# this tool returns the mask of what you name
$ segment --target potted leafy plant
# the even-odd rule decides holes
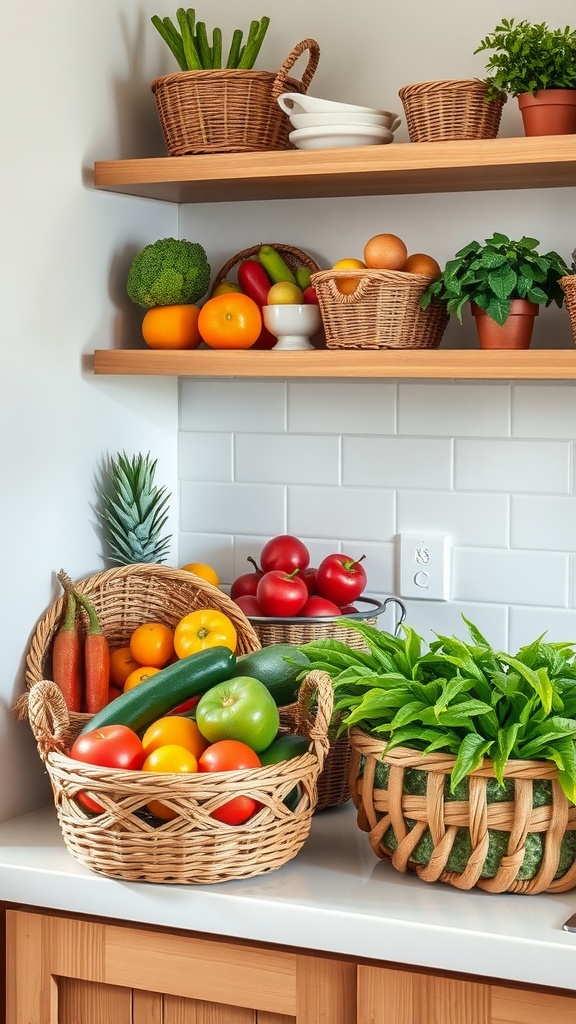
[[[504,19],[493,31],[483,39],[474,52],[493,51],[485,68],[491,73],[486,80],[488,96],[495,97],[503,91],[517,98],[526,136],[533,136],[576,133],[576,31],[569,27],[552,29],[545,22],[533,24],[525,20]]]
[[[474,240],[457,252],[452,260],[448,261],[440,277],[430,285],[422,297],[421,304],[425,310],[434,297],[444,302],[448,313],[456,315],[461,322],[463,307],[469,302],[476,320],[481,348],[529,348],[535,317],[539,311],[539,305],[549,306],[553,301],[561,308],[564,294],[558,281],[569,271],[561,255],[553,251],[542,254],[537,252],[538,240],[526,236],[515,242],[502,233],[496,233],[482,244]]]
[[[403,637],[396,637],[365,624],[346,622],[365,638],[366,651],[354,650],[333,640],[319,640],[302,647],[315,668],[329,672],[335,689],[335,713],[343,716],[342,729],[349,729],[353,754],[348,777],[361,829],[370,833],[371,847],[400,871],[415,870],[426,881],[445,881],[459,888],[481,887],[493,892],[523,892],[562,891],[576,886],[576,834],[568,822],[574,820],[576,795],[576,644],[544,642],[544,634],[512,655],[496,651],[473,624],[464,618],[470,635],[469,642],[441,635],[427,646],[413,628],[403,625]]]

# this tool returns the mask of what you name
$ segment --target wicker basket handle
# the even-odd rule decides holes
[[[71,738],[70,731],[70,721],[67,707],[61,690],[55,683],[49,680],[40,680],[33,685],[28,694],[28,706],[27,711],[30,724],[37,743],[40,756],[44,761],[50,752],[63,752],[67,750]]]
[[[270,242],[260,242],[237,253],[226,262],[217,273],[212,284],[212,289],[226,279],[231,270],[245,260],[256,259],[260,248],[265,244],[270,245],[281,254],[288,264],[301,265],[307,266],[313,274],[318,272],[319,268],[317,263],[304,251],[284,243]]]
[[[287,83],[290,71],[297,60],[305,51],[309,51],[308,61],[300,82],[300,87],[303,94],[307,91],[318,66],[320,55],[319,44],[314,40],[310,38],[298,42],[283,63],[277,74],[272,86],[272,98],[275,102],[283,92],[288,91]]]
[[[314,751],[318,759],[321,770],[330,747],[330,742],[328,733],[333,712],[334,694],[332,681],[328,673],[318,670],[313,670],[306,675],[299,689],[297,715],[299,732],[304,732],[314,744]],[[314,713],[311,712],[311,703],[315,704]]]
[[[344,280],[357,278],[358,282],[354,292],[348,293],[343,293],[338,289],[335,276],[320,278],[325,284],[329,293],[330,298],[340,305],[352,305],[361,301],[364,297],[374,286],[374,279],[361,271],[351,270],[340,270],[334,273],[340,279]],[[311,282],[314,287],[316,275],[313,273]],[[326,272],[319,272],[322,274],[328,273]]]

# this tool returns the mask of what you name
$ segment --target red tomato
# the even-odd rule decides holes
[[[261,767],[261,763],[259,757],[248,745],[236,740],[223,740],[212,744],[203,752],[198,762],[198,768],[200,772],[222,772]],[[260,808],[258,802],[249,797],[241,795],[227,802],[213,812],[211,816],[217,820],[227,824],[234,825],[242,824],[250,818]]]
[[[258,585],[257,592],[257,600],[264,616],[281,617],[294,616],[298,615],[308,598],[308,591],[305,583],[299,576],[280,571],[271,571],[264,574]]]
[[[123,725],[110,725],[81,734],[72,745],[69,755],[72,759],[103,767],[133,770],[140,770],[145,760],[145,756],[141,740],[133,730]],[[78,795],[79,801],[89,810],[98,813],[104,810],[102,806],[81,791]]]
[[[351,603],[363,593],[367,580],[366,573],[361,563],[362,559],[356,560],[344,554],[333,554],[326,556],[320,564],[317,571],[316,578],[318,593],[340,606]]]
[[[334,603],[320,596],[316,595],[308,598],[304,606],[299,613],[300,616],[310,617],[337,616],[341,616],[341,609]]]
[[[239,608],[243,611],[246,616],[254,616],[259,617],[263,614],[256,597],[253,595],[242,595],[234,599]]]
[[[310,560],[310,554],[305,544],[295,536],[289,535],[279,535],[266,543],[261,552],[260,561],[261,567],[264,573],[275,570],[290,573],[295,570],[303,570],[308,567]]]

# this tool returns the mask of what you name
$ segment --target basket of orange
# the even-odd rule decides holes
[[[392,233],[379,233],[368,240],[364,247],[363,260],[351,258],[337,261],[331,269],[313,274],[312,284],[316,291],[328,348],[349,349],[391,349],[434,348],[439,346],[449,319],[443,304],[433,301],[425,311],[420,306],[421,299],[431,282],[441,274],[441,268],[433,257],[420,253],[410,255],[402,239]]]

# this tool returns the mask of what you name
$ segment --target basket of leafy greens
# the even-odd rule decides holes
[[[527,894],[564,891],[576,887],[576,645],[544,641],[544,634],[512,655],[495,650],[472,623],[465,619],[471,641],[439,635],[426,649],[422,638],[406,624],[400,638],[362,624],[349,623],[366,639],[367,652],[357,651],[330,639],[316,644],[314,652],[304,647],[315,668],[324,668],[334,681],[336,713],[343,715],[341,728],[349,730],[352,753],[348,778],[360,829],[369,833],[372,850],[402,872],[414,869],[425,882],[443,881],[458,888]]]

